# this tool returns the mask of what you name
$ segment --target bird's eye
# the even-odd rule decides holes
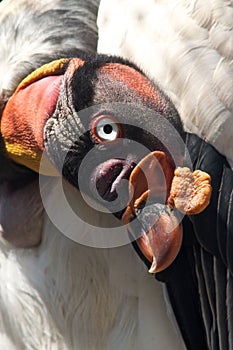
[[[102,142],[103,141],[113,141],[120,137],[121,137],[121,129],[120,124],[116,121],[114,117],[106,115],[102,115],[93,120],[91,129],[93,137]]]

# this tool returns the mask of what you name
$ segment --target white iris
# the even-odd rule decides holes
[[[115,140],[118,137],[119,133],[119,127],[112,119],[108,118],[103,118],[99,120],[96,125],[96,133],[99,138],[105,141],[111,141]]]

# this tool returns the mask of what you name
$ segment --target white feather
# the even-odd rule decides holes
[[[175,349],[179,350],[183,348],[182,342],[166,312],[166,307],[163,295],[162,285],[154,280],[153,276],[149,274],[131,246],[127,245],[116,248],[102,249],[92,248],[78,244],[69,239],[56,228],[49,219],[45,217],[43,240],[39,247],[31,249],[16,249],[8,245],[4,241],[0,242],[1,246],[0,255],[0,317],[1,332],[5,335],[0,340],[0,349],[9,349],[3,346],[9,341],[14,344],[17,350],[29,349],[98,350],[141,349],[154,350],[155,346],[160,350]],[[47,199],[53,202],[53,210],[61,215],[59,193],[56,180],[47,193]],[[78,191],[68,185],[74,206],[78,211],[84,204]],[[90,215],[98,227],[103,221],[103,214],[95,214],[90,210]],[[69,222],[70,229],[81,233],[85,226],[78,227]],[[113,219],[108,216],[104,220],[106,225],[110,225]]]
[[[228,158],[229,162],[233,167],[233,144],[232,140],[233,128],[233,32],[233,0],[177,0],[173,1],[159,0],[147,0],[143,1],[137,0],[113,1],[101,0],[98,19],[99,34],[98,51],[102,53],[116,54],[132,60],[142,68],[153,79],[161,85],[170,96],[177,108],[185,125],[186,130],[196,133],[214,146]]]

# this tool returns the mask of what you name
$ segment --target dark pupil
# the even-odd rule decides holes
[[[110,124],[106,124],[106,126],[105,124],[103,129],[106,134],[110,134],[113,130],[112,126]]]

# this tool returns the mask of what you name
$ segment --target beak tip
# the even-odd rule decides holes
[[[157,271],[158,273],[157,268],[157,262],[155,257],[153,257],[153,259],[150,269],[147,271],[151,274],[155,274]]]

